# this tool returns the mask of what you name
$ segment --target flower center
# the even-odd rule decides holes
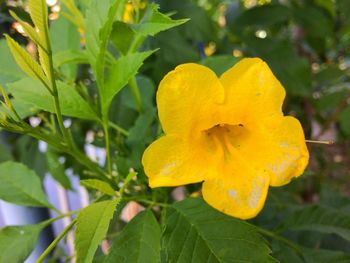
[[[210,148],[221,151],[225,159],[231,159],[234,152],[239,151],[242,143],[249,132],[244,125],[240,123],[235,125],[225,124],[220,124],[216,125],[209,129],[204,131],[207,142],[209,142]]]

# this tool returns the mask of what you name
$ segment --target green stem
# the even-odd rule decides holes
[[[53,92],[55,108],[56,115],[58,124],[63,135],[63,137],[65,141],[68,145],[71,145],[71,140],[68,132],[66,128],[64,127],[63,118],[61,111],[57,89],[56,87],[54,91],[55,92]],[[56,83],[54,80],[53,83]],[[54,85],[56,86],[56,84]]]
[[[127,137],[129,134],[129,132],[118,125],[110,121],[109,122],[109,126]]]
[[[129,81],[129,83],[128,83],[133,96],[139,112],[141,113],[142,111],[142,102],[140,93],[138,85],[135,77],[132,77]],[[145,37],[144,36],[140,34],[136,34],[128,50],[127,54],[129,54],[137,51],[138,49],[142,44],[145,39]]]
[[[76,211],[72,211],[68,213],[64,214],[61,213],[58,217],[52,218],[51,218],[40,223],[42,225],[45,227],[54,222],[65,217],[67,217],[78,213],[81,210],[74,210]]]
[[[76,222],[77,221],[73,220],[56,238],[46,249],[42,254],[37,260],[36,263],[41,263],[51,252],[56,246],[63,237],[69,232]]]
[[[132,53],[136,52],[139,47],[141,46],[145,39],[145,37],[143,35],[139,34],[137,34],[134,38],[127,53],[129,54]]]
[[[141,203],[149,204],[151,206],[158,206],[165,207],[169,207],[169,204],[156,202],[150,200],[144,199],[138,199],[133,201],[137,201]]]
[[[128,83],[133,96],[138,110],[141,113],[143,111],[142,106],[142,102],[140,93],[138,85],[135,77],[132,77],[129,81],[129,83]]]
[[[52,206],[51,205],[50,209],[57,213],[59,215],[63,215],[61,211]]]
[[[63,152],[64,152],[70,155],[74,158],[81,164],[97,174],[98,177],[102,177],[102,179],[104,179],[108,182],[110,182],[110,179],[108,177],[100,167],[96,163],[91,160],[83,153],[75,147],[74,146],[70,147],[68,147],[64,144],[62,144],[58,138],[56,138],[50,134],[43,133],[39,131],[35,128],[28,126],[28,129],[23,132],[24,133],[29,135],[39,140],[41,140],[49,144],[57,150]]]
[[[104,121],[103,126],[105,137],[106,152],[107,164],[107,170],[110,177],[112,176],[112,168],[111,155],[110,150],[111,152],[110,145],[110,141],[109,126],[109,122],[107,117]]]
[[[133,172],[129,172],[129,173],[124,181],[124,183],[122,187],[120,188],[119,192],[120,196],[122,196],[127,186],[132,179],[132,178],[136,176],[137,174],[136,172],[132,171]]]
[[[76,148],[75,147],[70,150],[64,152],[71,155],[72,156],[79,162],[83,165],[88,168],[92,171],[99,175],[103,177],[101,178],[108,182],[111,183],[111,179],[109,177],[96,163],[92,161],[83,153]]]

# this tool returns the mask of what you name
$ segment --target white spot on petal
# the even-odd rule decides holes
[[[257,207],[261,198],[263,191],[263,187],[264,185],[262,181],[263,179],[264,181],[263,177],[258,177],[253,183],[251,194],[248,201],[248,205],[253,209]]]
[[[165,176],[170,174],[173,170],[173,169],[177,164],[177,162],[174,162],[170,163],[166,165],[162,168],[160,172],[160,176]]]
[[[237,198],[237,194],[236,190],[232,189],[229,189],[228,192],[228,194],[231,198],[236,199]]]

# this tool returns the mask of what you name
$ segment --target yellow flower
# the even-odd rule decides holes
[[[285,94],[285,90],[273,74],[266,63],[256,57],[242,60],[218,78],[209,68],[196,64],[184,64],[167,74],[161,82],[157,94],[157,100],[159,116],[165,135],[151,144],[144,153],[142,162],[151,187],[174,186],[200,182],[204,181],[202,188],[203,198],[213,207],[231,216],[246,219],[256,216],[263,207],[269,186],[281,186],[287,184],[293,178],[302,174],[308,162],[308,153],[302,128],[298,120],[290,116],[284,116],[281,109]]]
[[[123,15],[122,21],[126,23],[132,23],[133,21],[134,7],[132,2],[128,2],[125,7],[125,9]]]

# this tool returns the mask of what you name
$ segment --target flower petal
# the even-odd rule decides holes
[[[299,121],[293,117],[289,116],[280,118],[272,118],[264,123],[264,135],[265,147],[261,148],[256,147],[256,149],[253,153],[248,155],[252,158],[256,158],[265,163],[265,167],[270,175],[270,186],[281,186],[290,182],[292,178],[300,176],[304,171],[308,163],[309,155],[306,144],[303,130]]]
[[[206,178],[206,174],[208,170],[203,164],[207,163],[204,155],[197,151],[195,146],[189,142],[185,143],[180,137],[173,135],[167,135],[162,137],[151,144],[145,151],[143,155],[142,162],[145,173],[149,178],[149,183],[150,187],[173,186],[183,185],[202,181]]]
[[[269,185],[269,179],[268,175],[262,173],[258,173],[248,165],[240,161],[236,160],[226,168],[224,174],[219,174],[214,178],[209,179],[204,181],[202,188],[203,197],[210,205],[226,214],[243,219],[247,219],[255,217],[261,210],[265,202]]]
[[[223,121],[227,123],[234,124],[240,122],[248,123],[249,122],[256,122],[257,119],[273,116],[282,116],[282,106],[285,95],[285,91],[283,87],[274,75],[266,63],[258,58],[246,58],[237,63],[236,65],[227,71],[220,77],[220,81],[225,89],[225,105],[226,107],[223,112]]]
[[[159,86],[157,93],[157,100],[159,116],[163,129],[166,134],[172,134],[191,135],[196,132],[206,129],[215,125],[217,120],[215,117],[217,109],[217,105],[223,102],[224,98],[224,90],[219,80],[213,71],[204,66],[188,63],[179,66],[164,77]]]
[[[249,160],[251,167],[257,171],[261,171],[270,175],[270,186],[281,186],[289,183],[292,178],[302,174],[308,162],[309,156],[305,141],[303,130],[298,120],[290,116],[283,117],[274,117],[266,119],[255,126],[245,126],[244,131],[239,138],[230,138],[231,145],[235,145],[239,140],[239,147],[234,147],[233,150],[238,155],[245,160]]]

